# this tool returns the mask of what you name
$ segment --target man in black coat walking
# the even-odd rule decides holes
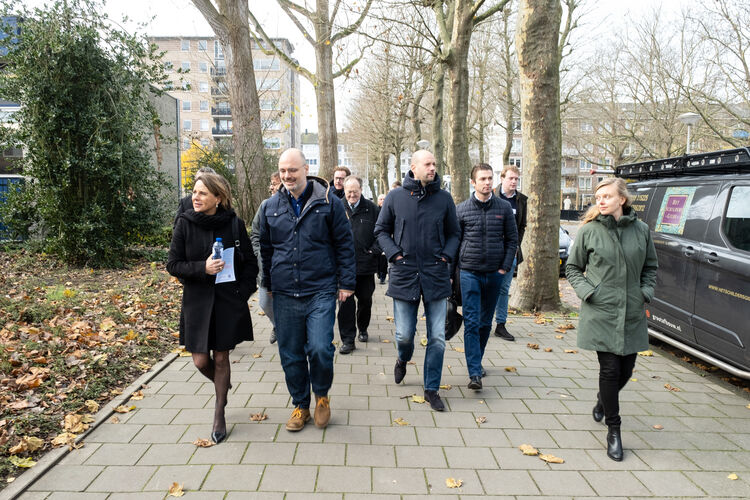
[[[339,353],[344,354],[350,354],[355,348],[355,336],[358,328],[359,332],[358,339],[362,343],[368,341],[368,329],[371,317],[372,297],[375,287],[374,275],[378,268],[378,258],[381,253],[374,236],[374,230],[379,211],[375,204],[362,196],[362,181],[358,176],[350,175],[344,182],[345,199],[343,200],[346,212],[353,231],[356,260],[356,284],[354,294],[339,305],[338,322],[342,344]]]
[[[502,280],[511,269],[517,248],[517,236],[513,212],[509,203],[492,194],[493,172],[491,165],[481,163],[472,168],[471,183],[476,190],[468,199],[457,206],[457,216],[461,232],[458,264],[460,268],[460,280],[464,321],[464,337],[465,355],[470,379],[468,389],[481,390],[483,373],[482,359],[489,336]]]
[[[498,197],[510,203],[515,217],[518,239],[518,246],[515,259],[511,268],[502,278],[499,295],[496,306],[495,317],[496,327],[494,335],[508,341],[514,341],[515,337],[506,330],[506,323],[508,311],[509,291],[516,266],[523,261],[521,246],[527,222],[527,197],[516,189],[521,171],[515,166],[509,165],[504,167],[501,176],[501,183],[496,190]]]
[[[444,411],[444,405],[438,393],[441,377],[445,343],[446,298],[451,295],[451,265],[457,252],[459,231],[454,203],[450,194],[440,188],[440,178],[437,174],[435,157],[429,151],[421,150],[412,154],[411,169],[404,178],[403,186],[390,191],[385,200],[376,225],[375,233],[379,244],[391,263],[387,295],[393,298],[398,357],[394,370],[395,383],[400,383],[405,376],[407,363],[413,356],[417,316],[420,298],[423,302],[427,323],[427,346],[424,365],[424,395],[434,411]]]

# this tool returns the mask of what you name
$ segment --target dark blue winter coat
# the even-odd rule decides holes
[[[501,269],[509,271],[512,265],[518,243],[518,237],[514,215],[510,203],[494,195],[487,202],[480,202],[473,193],[470,198],[459,204],[456,209],[460,230],[460,242],[458,264],[461,269],[478,273],[495,272]]]
[[[354,290],[356,282],[356,270],[354,244],[351,228],[341,200],[331,194],[326,182],[316,177],[307,176],[308,184],[312,183],[312,194],[297,218],[290,202],[288,192],[284,186],[264,203],[260,216],[260,245],[263,273],[262,286],[272,292],[297,297],[303,297],[322,292],[334,292],[339,289]]]
[[[440,179],[437,175],[434,181],[423,187],[410,170],[404,179],[403,186],[390,191],[385,199],[374,230],[378,243],[391,263],[387,295],[399,300],[418,301],[421,293],[426,301],[433,301],[451,296],[451,267],[457,252],[459,241],[459,230],[455,206],[452,197],[447,191],[440,189]],[[399,261],[394,259],[399,255],[404,256]]]

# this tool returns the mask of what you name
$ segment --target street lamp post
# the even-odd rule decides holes
[[[699,122],[701,116],[696,113],[691,112],[687,112],[678,116],[677,119],[683,124],[687,125],[687,133],[686,154],[691,154],[691,128]]]

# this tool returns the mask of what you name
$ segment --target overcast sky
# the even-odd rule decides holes
[[[213,36],[212,30],[190,0],[107,0],[106,9],[111,18],[119,21],[125,14],[133,20],[124,27],[135,31],[137,24],[148,23],[145,29],[146,34],[154,36]],[[641,16],[654,7],[666,13],[677,11],[691,0],[626,0],[587,0],[589,6],[583,21],[585,26],[580,33],[586,33],[588,46],[599,36],[605,37],[617,32],[624,20],[633,16]],[[310,45],[305,41],[285,14],[281,12],[274,0],[249,0],[249,7],[271,37],[289,38],[295,49],[293,56],[309,69],[314,69],[314,54]],[[314,94],[312,85],[301,77],[301,128],[312,131],[317,129]],[[345,124],[345,108],[352,96],[353,86],[338,79],[337,84],[337,122],[339,129]],[[27,6],[40,6],[47,2],[43,0],[20,0]]]

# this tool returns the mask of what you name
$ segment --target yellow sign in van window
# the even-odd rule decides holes
[[[697,187],[673,187],[667,188],[658,216],[655,232],[683,235],[685,224],[690,206]]]

